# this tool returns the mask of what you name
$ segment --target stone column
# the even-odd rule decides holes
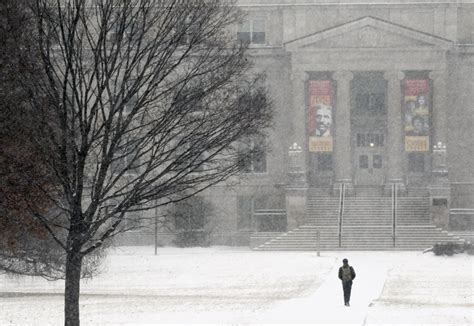
[[[307,165],[308,157],[308,143],[306,129],[306,116],[307,112],[306,103],[306,91],[308,75],[305,71],[293,71],[291,76],[293,101],[292,109],[288,112],[288,116],[292,118],[292,131],[288,138],[288,147],[295,143],[302,147],[302,154],[301,159],[303,163],[302,167],[304,174],[303,186],[307,186],[307,175],[308,169]]]
[[[447,160],[447,137],[448,120],[446,109],[446,98],[447,94],[446,87],[446,76],[445,71],[440,70],[430,72],[429,78],[433,80],[432,113],[431,118],[434,134],[432,146],[431,182],[428,188],[433,205],[431,215],[433,221],[444,221],[445,224],[449,222],[450,193],[451,191],[448,177]],[[434,204],[439,202],[446,202],[446,207]],[[449,210],[447,214],[443,209]]]
[[[434,140],[431,146],[436,145],[439,141],[446,145],[447,141],[447,128],[446,101],[447,92],[446,89],[446,77],[444,71],[433,71],[429,73],[429,78],[433,80],[433,93],[432,100],[433,98],[432,109],[432,127],[434,131]]]
[[[350,83],[353,78],[353,74],[349,71],[338,71],[333,74],[333,79],[337,81],[336,105],[334,119],[335,126],[334,149],[335,179],[334,190],[338,190],[341,183],[345,183],[347,191],[352,192],[353,188],[352,162],[351,151],[351,137],[350,104],[351,92]]]
[[[387,148],[386,155],[386,178],[385,187],[388,192],[391,188],[392,184],[397,184],[400,190],[404,190],[405,188],[403,169],[404,148],[403,137],[403,127],[402,120],[403,116],[401,86],[400,81],[404,78],[404,74],[399,71],[386,71],[384,74],[384,79],[387,80],[387,104],[387,140],[386,144]]]
[[[307,181],[307,160],[308,152],[306,128],[306,116],[307,112],[306,105],[306,91],[308,75],[305,71],[293,71],[291,77],[292,87],[291,85],[292,95],[292,107],[288,113],[288,117],[292,118],[291,124],[293,129],[288,137],[289,146],[295,143],[294,147],[301,147],[297,160],[298,170],[296,174],[296,179],[291,179],[295,176],[289,164],[288,171],[289,182],[286,189],[287,231],[291,230],[304,223],[305,216]]]

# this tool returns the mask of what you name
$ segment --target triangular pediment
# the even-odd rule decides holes
[[[305,50],[313,50],[339,48],[351,49],[352,48],[400,48],[427,47],[445,49],[451,47],[451,41],[432,35],[395,24],[373,17],[365,17],[360,19],[341,25],[305,36],[285,43],[285,46],[288,51]]]

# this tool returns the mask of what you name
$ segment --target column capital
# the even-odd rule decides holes
[[[291,74],[290,77],[292,81],[300,81],[305,82],[309,80],[309,75],[306,71],[294,70],[290,72],[292,73]]]
[[[333,74],[333,79],[337,81],[350,81],[352,80],[354,76],[352,72],[350,71],[335,71]]]
[[[405,78],[405,74],[403,72],[394,70],[395,71],[385,71],[383,75],[383,78],[388,81],[393,80],[402,80]]]
[[[443,70],[434,70],[430,72],[429,73],[429,78],[432,80],[439,80],[444,79],[445,75],[445,71]]]

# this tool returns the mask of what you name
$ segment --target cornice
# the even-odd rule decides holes
[[[282,0],[273,0],[269,1],[261,0],[241,0],[236,3],[237,7],[248,8],[256,7],[265,8],[287,8],[291,7],[296,8],[300,7],[321,6],[327,7],[344,6],[408,6],[451,6],[470,5],[474,5],[474,0],[468,0],[408,0],[404,1],[398,0],[302,0],[298,1]]]

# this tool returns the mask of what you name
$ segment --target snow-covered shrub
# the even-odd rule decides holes
[[[210,237],[212,230],[209,224],[209,216],[212,215],[213,209],[212,204],[205,200],[203,197],[195,196],[173,205],[168,212],[168,214],[171,219],[176,235],[173,243],[179,247],[196,247],[194,246],[206,247],[210,245]]]
[[[465,242],[464,245],[464,252],[465,252],[470,255],[474,255],[474,247],[472,243],[470,242]]]
[[[444,255],[451,256],[455,254],[462,253],[464,252],[470,255],[474,255],[474,249],[471,243],[469,242],[462,244],[457,243],[453,242],[449,242],[445,243],[436,243],[433,247],[431,251],[433,251],[435,255],[439,256]]]

